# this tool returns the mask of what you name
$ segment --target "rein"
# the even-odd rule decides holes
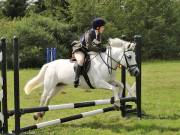
[[[129,65],[128,60],[128,55],[127,57],[126,52],[130,51],[132,50],[128,50],[124,51],[122,56],[120,60],[118,61],[113,58],[111,52],[112,47],[108,44],[109,48],[107,48],[108,50],[108,52],[104,54],[108,55],[107,56],[107,60],[105,61],[102,56],[100,51],[99,53],[98,51],[98,54],[94,56],[94,57],[90,59],[90,61],[99,55],[104,64],[107,66],[109,74],[112,74],[112,70],[117,70],[117,67],[119,66],[113,67],[112,65],[113,60],[115,63],[116,63],[120,65],[120,64],[124,55],[125,59],[125,61],[128,69],[133,68],[133,67],[136,68],[137,66],[137,64],[131,65]]]
[[[108,68],[109,75],[110,74],[112,74],[112,70],[116,70],[117,68],[116,66],[115,69],[112,65],[112,61],[113,61],[120,65],[121,61],[124,55],[125,58],[125,61],[128,69],[132,68],[131,69],[134,67],[135,69],[137,66],[137,64],[131,65],[129,65],[128,60],[127,56],[128,57],[126,54],[126,52],[130,51],[132,50],[128,50],[124,51],[122,56],[120,60],[120,61],[115,60],[111,55],[111,48],[112,48],[109,44],[108,53],[104,53],[108,56],[107,58],[107,62],[105,61],[101,55],[100,51],[99,54],[101,58],[104,63]],[[109,62],[109,58],[110,60],[110,65]]]
[[[120,64],[120,62],[121,62],[122,58],[120,59],[119,63],[118,61],[117,61],[111,56],[111,46],[109,45],[108,53],[105,53],[108,57],[107,57],[107,62],[102,57],[101,53],[99,52],[100,57],[106,66],[108,67],[108,72],[109,72],[109,74],[112,74],[112,70],[116,70],[117,69],[117,67],[114,68],[114,67],[112,67],[112,61],[116,62],[117,64]],[[110,58],[110,64],[108,64],[109,63],[109,58]],[[123,56],[122,57],[123,57]]]

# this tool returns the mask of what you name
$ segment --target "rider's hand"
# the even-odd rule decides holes
[[[92,43],[95,47],[96,46],[101,44],[101,42],[95,39],[92,41]]]

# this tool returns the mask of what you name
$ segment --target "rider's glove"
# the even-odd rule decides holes
[[[102,43],[96,39],[95,38],[92,42],[92,45],[95,46],[100,45]]]

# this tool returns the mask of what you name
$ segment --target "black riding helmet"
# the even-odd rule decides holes
[[[106,23],[104,19],[100,18],[97,18],[93,20],[92,25],[93,29],[97,29],[97,27],[100,27],[105,25]]]

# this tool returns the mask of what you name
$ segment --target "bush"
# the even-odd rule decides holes
[[[68,52],[69,46],[72,41],[75,37],[71,32],[71,28],[69,24],[64,24],[50,18],[44,17],[37,15],[33,15],[29,17],[25,17],[21,19],[17,19],[13,21],[3,20],[0,23],[2,29],[0,33],[2,35],[0,36],[5,36],[8,40],[8,44],[12,43],[12,39],[13,35],[15,35],[20,38],[19,39],[20,47],[19,46],[20,58],[20,66],[23,67],[40,67],[46,60],[46,48],[49,47],[56,47],[57,49],[57,57],[61,56],[61,57],[65,58],[68,56]],[[12,67],[11,57],[12,51],[12,46],[8,45],[8,56],[8,67]]]

